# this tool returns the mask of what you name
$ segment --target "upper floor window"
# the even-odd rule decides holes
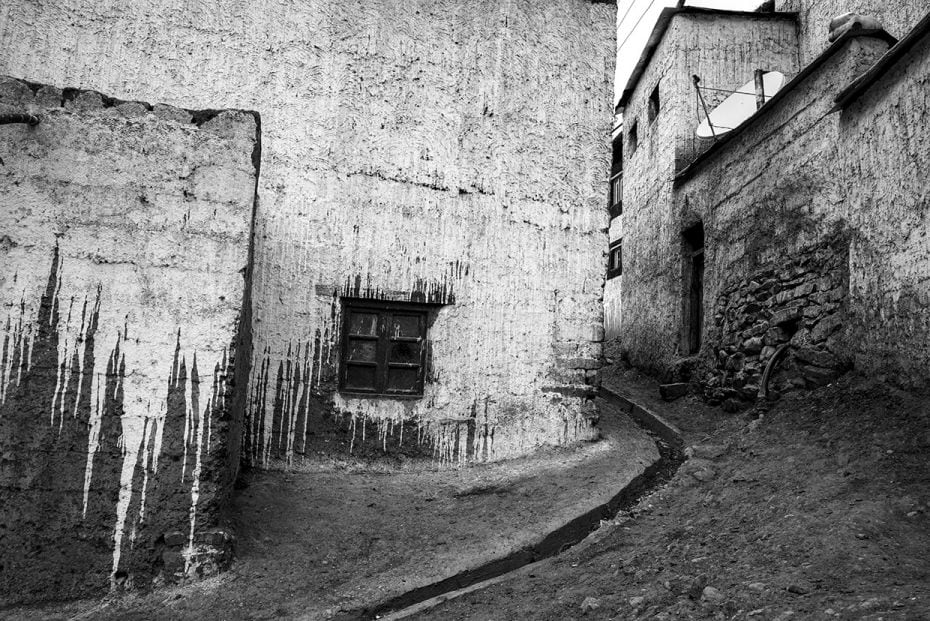
[[[611,244],[608,255],[608,261],[607,278],[608,280],[622,275],[622,239],[616,241]]]
[[[638,144],[638,123],[634,120],[631,125],[628,135],[628,140],[630,148],[630,155],[636,151]]]
[[[343,338],[339,389],[343,392],[377,396],[400,397],[422,396],[425,372],[428,307],[417,304],[343,298]]]
[[[611,219],[618,217],[622,214],[622,200],[623,174],[621,169],[621,171],[613,175],[610,180],[610,202],[609,207]]]
[[[650,124],[657,118],[660,110],[660,102],[659,85],[657,84],[651,93],[648,102],[647,109],[647,113]]]

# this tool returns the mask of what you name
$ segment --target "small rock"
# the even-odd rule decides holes
[[[630,598],[629,602],[630,606],[634,607],[638,607],[643,604],[645,600],[645,596],[638,596],[636,597]]]
[[[758,354],[762,351],[764,343],[763,342],[763,338],[760,336],[747,339],[743,344],[743,348],[746,353],[750,355],[754,354]]]
[[[801,316],[801,309],[798,307],[789,307],[776,312],[771,316],[770,323],[772,326],[776,326],[798,320]]]
[[[704,445],[694,445],[689,447],[690,453],[689,457],[693,457],[702,459],[711,460],[717,459],[725,453],[726,447],[722,445],[702,444]],[[688,451],[686,450],[686,455]]]
[[[749,590],[756,593],[760,593],[764,591],[766,586],[764,583],[758,582],[753,582],[748,585]]]
[[[730,413],[736,413],[740,411],[741,407],[741,403],[736,399],[732,398],[728,398],[722,402],[722,408],[725,412]]]
[[[722,600],[723,596],[721,592],[717,589],[711,586],[705,586],[702,592],[702,599],[706,601],[713,602],[718,602]]]
[[[597,598],[589,596],[584,599],[581,604],[581,609],[584,614],[597,609],[600,607],[600,600]]]
[[[805,595],[811,591],[805,587],[796,584],[792,584],[787,587],[788,592],[800,595]]]
[[[701,468],[691,473],[693,477],[699,481],[703,482],[707,482],[713,480],[717,475],[715,470],[711,468]]]
[[[660,395],[663,400],[668,401],[672,401],[684,396],[689,392],[689,383],[673,383],[671,384],[663,384],[659,386]]]
[[[704,589],[707,584],[708,579],[705,575],[701,575],[691,580],[687,589],[687,594],[690,599],[695,600],[699,599],[703,594]]]

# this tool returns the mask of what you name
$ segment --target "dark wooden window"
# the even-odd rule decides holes
[[[426,358],[427,321],[429,309],[421,305],[344,298],[343,346],[340,379],[340,392],[399,397],[422,396]]]
[[[613,138],[612,143],[612,158],[609,188],[609,198],[608,205],[611,219],[615,218],[622,214],[622,183],[623,161],[623,135],[622,132]]]
[[[638,144],[638,126],[636,121],[633,121],[631,126],[629,132],[628,142],[630,146],[630,155],[636,151]]]
[[[619,240],[611,244],[608,255],[608,260],[607,279],[611,279],[622,275],[622,240]]]
[[[622,214],[622,202],[623,174],[621,172],[612,176],[610,180],[610,203],[609,210],[611,219],[618,217]]]

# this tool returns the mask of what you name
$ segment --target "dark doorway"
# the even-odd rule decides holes
[[[704,258],[704,225],[700,222],[683,232],[683,251],[684,309],[683,344],[689,355],[699,353],[702,343],[703,308]]]

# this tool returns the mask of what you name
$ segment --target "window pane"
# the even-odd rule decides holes
[[[376,391],[376,371],[377,367],[371,366],[361,366],[348,364],[346,370],[345,388],[351,390]]]
[[[357,361],[376,362],[377,346],[377,341],[373,340],[364,340],[349,338],[349,343],[348,360]]]
[[[421,345],[419,341],[417,342],[392,342],[390,350],[390,362],[405,363],[411,363],[418,364],[420,360]]]
[[[388,369],[388,381],[387,389],[391,392],[416,392],[418,385],[418,381],[420,368],[392,368]]]
[[[420,315],[410,315],[394,314],[390,335],[393,337],[411,337],[415,338],[420,336]]]
[[[378,315],[375,313],[351,311],[349,322],[349,334],[356,335],[368,335],[373,336],[377,335]]]

